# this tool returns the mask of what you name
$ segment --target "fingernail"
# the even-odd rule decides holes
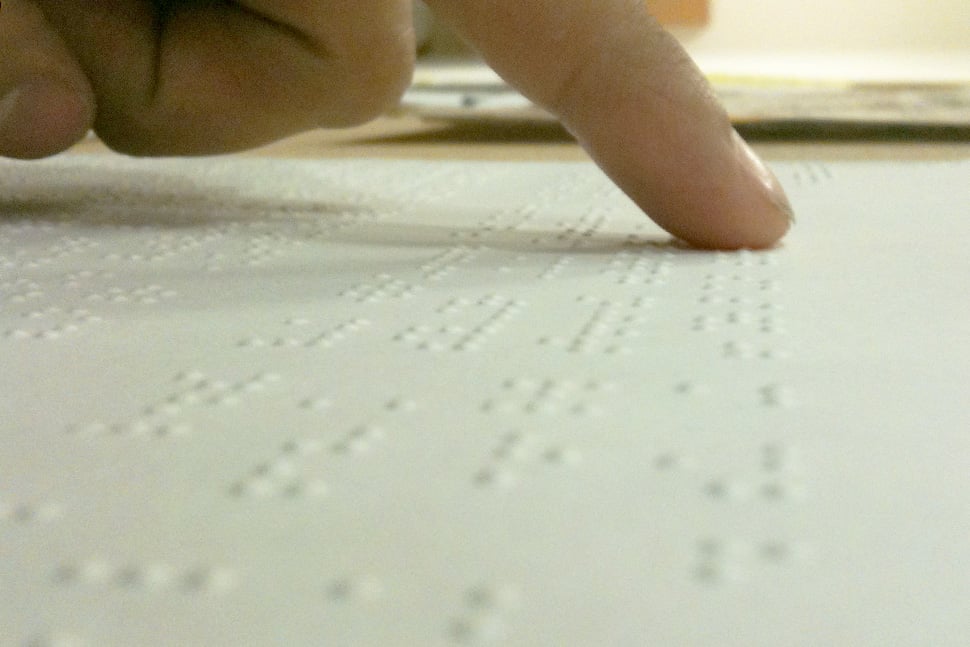
[[[757,179],[764,189],[767,196],[771,202],[787,220],[789,225],[794,224],[795,220],[793,209],[782,186],[774,174],[735,130],[733,134],[736,146],[746,165]]]

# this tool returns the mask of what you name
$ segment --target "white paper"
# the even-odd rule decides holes
[[[103,155],[0,166],[0,644],[20,646],[245,645],[739,645],[965,645],[970,631],[970,300],[970,163],[776,164],[799,219],[784,245],[769,252],[705,253],[674,245],[590,164],[260,160],[138,161]]]

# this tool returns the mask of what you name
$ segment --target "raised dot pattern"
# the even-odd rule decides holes
[[[353,286],[342,291],[339,295],[359,303],[378,304],[390,299],[407,299],[413,297],[420,291],[419,287],[408,282],[397,278],[389,274],[382,273],[375,276],[373,280]]]
[[[224,595],[236,587],[238,577],[233,569],[220,566],[200,566],[185,568],[163,562],[129,563],[94,558],[61,564],[56,568],[52,580],[61,587],[80,586],[129,591],[174,592],[191,595],[196,594],[209,594]]]
[[[233,498],[248,499],[321,499],[329,495],[331,489],[324,476],[328,473],[329,461],[361,459],[378,450],[388,439],[388,426],[400,425],[400,421],[418,408],[414,401],[403,397],[392,397],[383,402],[377,422],[359,423],[328,437],[323,434],[288,440],[280,445],[276,452],[267,459],[259,462],[242,477],[230,485],[228,492]],[[299,407],[316,415],[327,416],[331,407],[331,401],[324,396],[300,399]]]
[[[469,588],[465,593],[460,612],[451,622],[448,628],[447,636],[452,644],[467,645],[500,644],[509,638],[511,629],[510,620],[514,615],[519,605],[519,594],[512,585],[490,585],[482,584]]]
[[[523,304],[517,300],[495,295],[489,295],[478,299],[471,299],[462,297],[451,299],[435,310],[438,317],[434,323],[412,325],[394,336],[394,340],[406,344],[415,349],[426,351],[473,351],[480,350],[488,339],[502,333],[507,327],[509,323],[521,310]]]
[[[800,449],[800,416],[815,404],[797,380],[800,323],[788,301],[787,251],[700,253],[667,240],[601,176],[568,165],[554,168],[526,196],[514,196],[518,171],[503,162],[478,174],[425,165],[397,168],[359,160],[342,165],[314,164],[292,178],[275,176],[271,197],[235,195],[261,183],[265,169],[237,179],[200,164],[190,186],[141,195],[123,187],[127,173],[110,176],[118,195],[97,198],[105,213],[72,224],[73,212],[0,225],[0,353],[23,370],[33,405],[64,425],[13,441],[10,457],[0,456],[0,477],[30,464],[64,468],[36,501],[0,494],[0,529],[17,543],[48,532],[53,539],[38,571],[25,550],[13,560],[24,589],[64,600],[94,600],[121,617],[120,598],[145,606],[168,595],[182,611],[173,626],[212,621],[245,642],[245,605],[259,604],[266,616],[293,619],[292,636],[309,626],[348,644],[382,644],[368,639],[405,618],[422,618],[408,638],[415,644],[526,644],[564,619],[546,617],[532,630],[528,613],[551,609],[561,586],[576,595],[566,613],[595,607],[593,582],[623,604],[661,581],[686,601],[758,576],[770,590],[773,578],[805,571],[815,551],[798,519],[814,499],[812,466]],[[614,524],[654,572],[637,582],[609,579],[620,567],[599,543]],[[61,413],[39,376],[63,376],[92,375],[71,385],[75,405]],[[66,625],[54,610],[47,626],[14,628],[15,635],[52,643]],[[465,585],[494,577],[496,583],[521,576],[528,598],[503,584]],[[24,428],[34,421],[27,405],[7,396]],[[226,566],[198,556],[212,544],[225,553]],[[194,597],[209,592],[222,598],[198,606]],[[115,475],[137,473],[131,487]]]
[[[580,381],[552,378],[538,379],[526,377],[509,379],[501,384],[501,395],[486,400],[482,405],[482,410],[489,413],[537,415],[559,415],[582,416],[595,415],[598,411],[595,401],[596,395],[609,389],[611,384],[594,381]]]
[[[265,391],[281,379],[278,374],[266,372],[233,382],[210,378],[200,371],[185,371],[175,378],[176,389],[163,397],[146,405],[131,420],[115,422],[94,421],[69,427],[69,433],[88,437],[107,436],[168,438],[189,435],[192,431],[191,414],[193,410],[215,407],[226,409],[234,408]]]
[[[16,326],[2,330],[0,334],[3,338],[14,340],[29,340],[56,341],[81,333],[86,327],[103,322],[102,317],[85,308],[75,308],[65,309],[58,306],[48,306],[41,309],[33,309],[22,312]]]
[[[492,450],[486,465],[474,476],[474,484],[485,488],[497,487],[507,488],[516,485],[526,472],[532,473],[541,467],[559,468],[576,466],[582,462],[582,452],[576,447],[560,441],[552,442],[537,433],[522,431],[513,431],[504,435]]]
[[[581,323],[577,332],[572,337],[554,336],[540,338],[538,343],[559,348],[571,353],[588,354],[593,353],[618,354],[631,352],[633,345],[646,334],[650,321],[645,313],[652,305],[652,300],[646,297],[636,297],[624,303],[610,300],[599,300],[582,296],[579,301],[592,306],[592,312],[586,320]]]
[[[329,489],[324,479],[306,474],[306,462],[324,450],[323,442],[317,439],[289,440],[281,446],[274,457],[253,467],[248,474],[230,487],[230,494],[235,497],[261,499],[270,497],[295,499],[324,497]]]
[[[322,327],[305,318],[297,317],[287,319],[283,322],[284,332],[276,336],[270,337],[259,335],[249,336],[241,340],[238,345],[247,348],[264,348],[268,347],[279,348],[330,348],[347,340],[370,326],[371,322],[367,319],[358,317],[341,322],[335,325],[326,325]]]

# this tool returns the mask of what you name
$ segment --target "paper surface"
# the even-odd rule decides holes
[[[810,74],[790,61],[787,74],[784,66],[752,69],[739,64],[720,66],[707,62],[708,79],[732,121],[738,125],[794,129],[816,126],[840,127],[851,130],[877,127],[900,130],[915,128],[946,128],[960,132],[970,127],[970,81],[965,72],[954,77],[910,76],[901,72],[899,77],[887,77],[859,72],[857,76],[842,76],[853,65],[844,61],[842,68],[835,68],[833,63],[821,67],[831,72],[827,77]],[[473,63],[446,65],[425,63],[416,70],[414,83],[402,100],[402,108],[424,117],[454,121],[519,122],[538,124],[555,123],[555,118],[520,94],[484,65]],[[968,70],[965,58],[953,57]],[[937,67],[946,69],[942,60]]]
[[[0,645],[31,646],[232,645],[855,645],[965,645],[970,631],[970,379],[970,164],[776,164],[799,220],[785,245],[769,252],[703,253],[675,246],[590,164],[251,160],[137,161],[104,155],[0,167]]]

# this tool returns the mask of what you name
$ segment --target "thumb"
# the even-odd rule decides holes
[[[36,6],[28,0],[5,0],[0,7],[0,156],[20,158],[35,158],[50,155],[67,148],[84,136],[93,120],[94,101],[91,89],[79,66]]]
[[[792,210],[777,180],[737,134],[698,69],[677,42],[648,15],[644,0],[490,0],[427,0],[434,10],[476,46],[496,71],[531,99],[556,115],[611,178],[660,225],[674,235],[696,246],[712,248],[767,247],[788,230]]]

